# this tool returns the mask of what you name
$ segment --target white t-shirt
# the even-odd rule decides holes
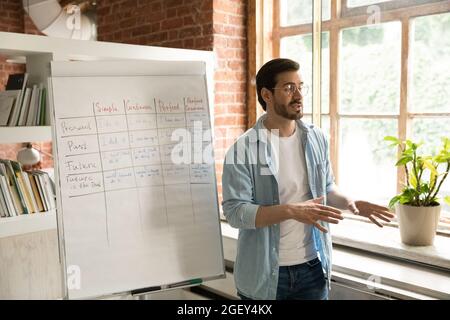
[[[280,204],[286,204],[306,201],[310,199],[310,192],[307,175],[304,151],[301,141],[300,133],[297,128],[295,133],[289,137],[279,137],[279,156],[277,156],[278,168],[278,174],[277,174],[279,190]],[[279,266],[287,266],[299,264],[309,261],[317,257],[317,253],[314,244],[312,230],[312,225],[302,223],[292,219],[288,219],[280,223]]]

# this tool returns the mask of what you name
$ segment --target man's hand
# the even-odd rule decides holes
[[[384,227],[381,223],[375,219],[375,217],[389,223],[394,216],[387,207],[380,206],[369,202],[363,201],[353,201],[349,203],[348,208],[352,213],[369,218],[373,223],[380,227]]]
[[[313,225],[323,232],[328,232],[328,230],[319,224],[318,221],[319,220],[325,221],[330,223],[337,224],[339,220],[343,220],[342,213],[339,209],[324,205],[322,204],[324,196],[319,198],[313,199],[305,202],[297,203],[288,205],[288,209],[290,218],[306,224],[310,224]]]

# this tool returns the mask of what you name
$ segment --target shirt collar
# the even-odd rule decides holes
[[[266,113],[259,117],[259,118],[253,128],[257,133],[257,140],[265,143],[267,140],[267,134],[268,130],[264,127],[263,121],[267,118],[267,114]],[[308,124],[304,123],[301,119],[297,120],[296,121],[296,125],[300,132],[301,137],[305,137],[309,132],[313,126],[312,124]]]

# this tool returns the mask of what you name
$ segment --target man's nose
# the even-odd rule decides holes
[[[303,98],[302,91],[301,93],[301,88],[297,87],[296,87],[293,95],[294,97],[298,97]]]

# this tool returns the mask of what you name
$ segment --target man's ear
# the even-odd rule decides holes
[[[273,97],[273,93],[268,89],[266,88],[262,88],[261,91],[261,95],[263,99],[266,103],[266,105],[268,104],[272,104]]]

